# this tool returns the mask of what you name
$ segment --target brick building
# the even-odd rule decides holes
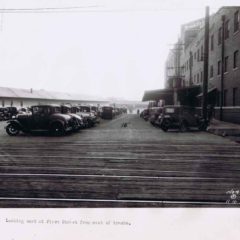
[[[209,103],[214,105],[216,110],[216,117],[219,118],[219,108],[222,98],[223,112],[223,120],[227,121],[240,123],[240,49],[240,7],[236,6],[237,7],[222,7],[214,14],[210,16],[209,41],[209,62],[208,71],[209,75],[208,82],[208,97]],[[202,19],[183,25],[181,31],[181,36],[178,40],[174,48],[179,50],[174,53],[175,54],[170,53],[167,59],[165,72],[167,72],[165,82],[166,88],[183,87],[202,86],[203,78],[204,37],[204,23]],[[173,79],[177,79],[182,84],[178,85],[172,84]],[[196,101],[200,106],[201,102],[201,94],[195,97],[200,101]],[[223,75],[221,73],[223,68]],[[170,65],[173,69],[169,68]],[[176,61],[177,58],[179,62]]]

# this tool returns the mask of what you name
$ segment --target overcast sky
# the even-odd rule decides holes
[[[107,0],[23,0],[0,0],[0,8],[5,10],[0,12],[0,86],[53,90],[106,97],[114,97],[135,100],[141,100],[144,90],[163,88],[164,78],[164,65],[169,49],[176,40],[179,34],[181,24],[204,17],[206,4],[210,6],[210,12],[216,12],[219,7],[226,5],[239,5],[239,0],[213,0],[193,1],[187,0],[183,1],[171,0],[123,0],[119,1]],[[29,14],[28,10],[13,13],[9,8],[63,8],[66,7],[81,7],[67,10],[43,10],[37,13],[34,9]]]

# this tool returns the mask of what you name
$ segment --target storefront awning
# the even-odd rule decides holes
[[[215,87],[213,88],[208,89],[208,94],[215,93],[213,92],[217,91],[217,88]],[[203,93],[201,93],[196,96],[197,97],[199,98],[203,96]]]
[[[163,100],[168,101],[168,100],[173,98],[173,89],[159,89],[155,90],[149,90],[144,92],[144,95],[142,101],[159,101],[160,99]]]

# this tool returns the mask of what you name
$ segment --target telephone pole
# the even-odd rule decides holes
[[[205,29],[204,48],[204,76],[202,90],[203,93],[202,98],[202,116],[204,120],[207,120],[207,116],[208,92],[208,70],[209,52],[209,8],[207,5],[206,9],[205,18]]]
[[[225,53],[225,15],[223,15],[222,18],[222,30],[221,41],[222,45],[221,54],[221,78],[220,95],[220,119],[222,122],[223,118],[223,108],[222,110],[224,103],[224,69],[225,71],[224,66],[225,59],[224,61]]]

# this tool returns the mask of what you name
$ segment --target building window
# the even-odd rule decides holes
[[[3,98],[2,103],[2,107],[6,106],[5,105],[5,102]]]
[[[197,75],[197,83],[199,83],[199,72]]]
[[[201,78],[200,76],[201,80],[200,78],[201,82],[203,82],[203,72],[201,70]]]
[[[220,27],[218,31],[218,44],[220,45],[222,42],[222,27]]]
[[[225,30],[224,35],[224,39],[230,38],[229,37],[229,21],[228,19],[225,23],[225,27],[224,32]]]
[[[213,76],[213,65],[211,65],[210,68],[210,78],[214,77]]]
[[[196,81],[196,75],[194,75],[194,84]]]
[[[224,60],[224,71],[225,73],[228,72],[228,56],[226,56]]]
[[[194,58],[196,61],[196,51],[194,54]]]
[[[216,106],[220,106],[220,98],[221,96],[219,91],[217,91],[216,96]]]
[[[221,61],[218,61],[218,67],[217,74],[220,75],[221,73]]]
[[[239,56],[238,58],[239,54],[239,51],[238,50],[234,52],[233,64],[233,68],[237,68],[238,66],[238,60]]]
[[[197,61],[200,61],[200,52],[198,48],[197,53]]]
[[[227,91],[225,88],[223,98],[223,106],[227,106]]]
[[[201,57],[200,61],[203,61],[204,55],[204,49],[202,44],[201,49]]]
[[[233,88],[233,106],[236,106],[237,90],[237,88]]]
[[[239,29],[239,21],[240,23],[239,15],[239,11],[236,11],[234,14],[234,32],[238,31]]]
[[[214,49],[214,35],[211,35],[211,41],[210,45],[211,47],[211,51],[215,50]]]

